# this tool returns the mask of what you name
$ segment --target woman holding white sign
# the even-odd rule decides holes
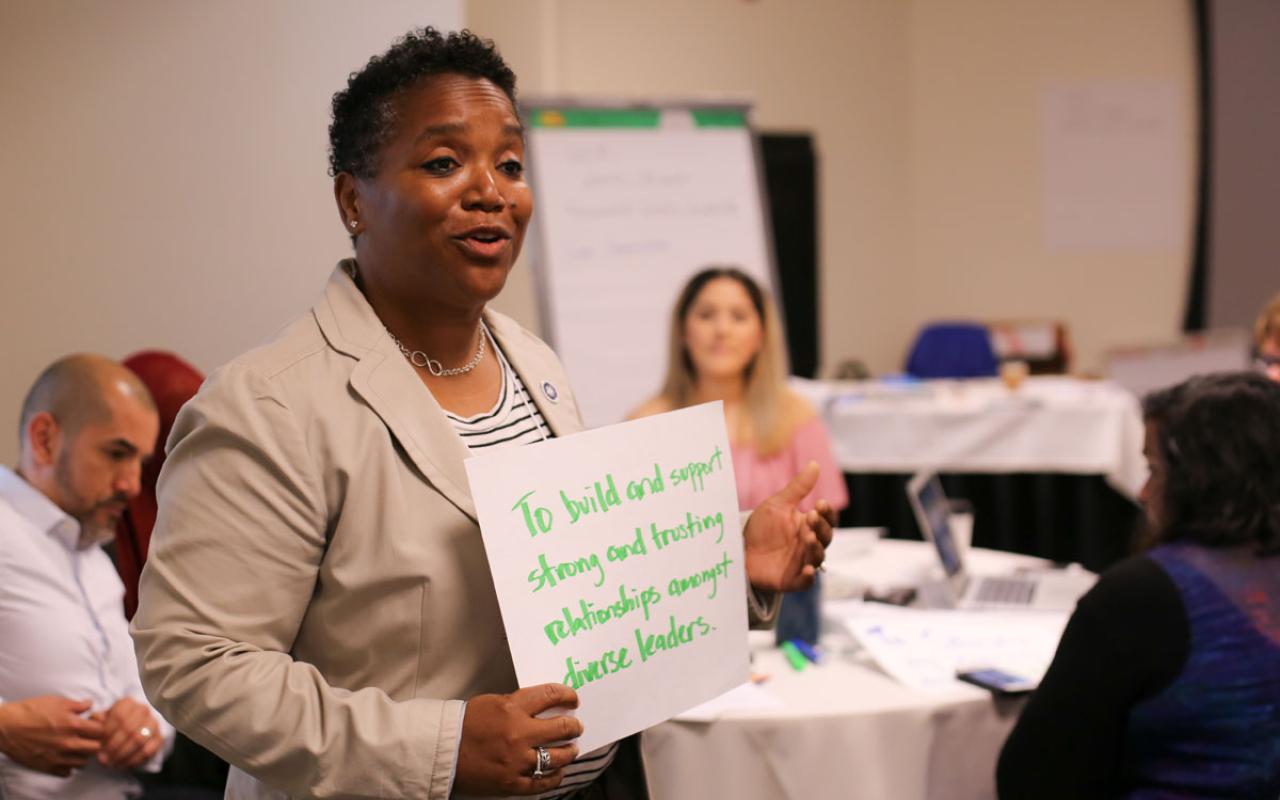
[[[514,104],[515,77],[490,44],[466,32],[446,35],[428,28],[408,34],[357,72],[334,98],[330,165],[338,211],[357,256],[337,265],[320,300],[272,341],[216,371],[176,420],[159,492],[160,510],[133,631],[149,696],[181,730],[231,763],[228,797],[427,797],[517,795],[617,797],[644,795],[643,780],[624,777],[628,749],[614,745],[579,759],[575,692],[560,684],[518,688],[463,462],[475,450],[537,442],[583,429],[560,361],[543,343],[486,305],[501,289],[520,249],[532,210],[532,194],[524,178],[524,132]],[[831,534],[831,516],[795,510],[817,478],[811,469],[758,508],[744,534],[747,576],[758,589],[777,593],[810,584]]]
[[[794,474],[811,461],[819,466],[818,482],[800,504],[801,510],[843,508],[848,504],[843,475],[835,461],[827,430],[810,403],[786,387],[786,372],[777,314],[768,296],[752,277],[733,267],[711,267],[696,273],[684,286],[673,309],[669,336],[668,367],[661,392],[630,415],[635,418],[716,400],[723,401],[741,509],[750,509],[787,484]],[[779,638],[794,636],[816,644],[820,587],[814,586],[785,597],[778,622]]]

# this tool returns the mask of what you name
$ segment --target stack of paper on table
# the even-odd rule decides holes
[[[841,603],[836,616],[855,639],[887,674],[905,685],[924,690],[949,690],[958,685],[954,675],[959,671],[982,667],[992,667],[1039,682],[1050,664],[1068,619],[1069,613],[938,610],[909,609],[873,603]]]

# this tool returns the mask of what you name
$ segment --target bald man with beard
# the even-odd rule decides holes
[[[20,413],[20,461],[15,471],[0,466],[0,683],[0,796],[8,800],[63,798],[102,800],[142,796],[134,770],[157,771],[172,741],[173,729],[150,707],[144,696],[122,606],[123,586],[101,545],[111,539],[128,500],[139,492],[141,465],[154,448],[159,424],[154,402],[139,378],[118,363],[96,355],[72,355],[50,365],[30,388]]]

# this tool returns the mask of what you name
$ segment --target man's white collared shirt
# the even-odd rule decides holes
[[[0,466],[0,703],[54,693],[73,700],[91,700],[94,712],[106,711],[120,698],[129,697],[147,705],[123,608],[123,585],[106,553],[97,545],[79,548],[80,524],[14,472]],[[139,783],[131,773],[102,767],[95,760],[65,779],[27,769],[0,754],[0,799],[17,800],[55,798],[71,800],[113,800],[139,795]],[[173,728],[153,710],[166,744],[145,769],[157,772],[173,738]]]

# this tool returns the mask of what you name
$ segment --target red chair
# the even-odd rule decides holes
[[[156,483],[165,458],[165,445],[178,411],[196,392],[205,378],[198,370],[174,354],[158,351],[143,351],[127,357],[122,363],[137,375],[149,389],[158,409],[160,428],[155,450],[150,461],[144,465],[141,478],[141,492],[130,503],[116,531],[116,566],[125,588],[125,617],[131,619],[136,610],[139,575],[147,557],[149,543],[157,512]]]

